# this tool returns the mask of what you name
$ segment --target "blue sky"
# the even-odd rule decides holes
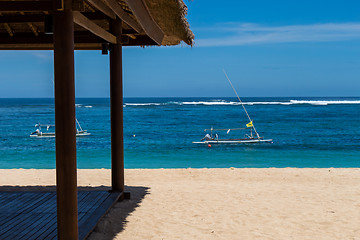
[[[195,36],[195,46],[191,48],[184,45],[175,47],[124,48],[123,54],[124,88],[124,97],[212,97],[235,96],[221,69],[225,69],[237,90],[240,96],[360,96],[360,2],[356,1],[240,1],[184,0],[189,9],[188,19]],[[0,97],[53,97],[53,56],[51,51],[0,51]],[[101,51],[77,51],[75,55],[76,81],[76,97],[109,97],[109,63],[108,56],[101,55]]]

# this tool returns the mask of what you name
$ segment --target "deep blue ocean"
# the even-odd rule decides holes
[[[209,146],[193,144],[192,141],[199,141],[205,134],[204,129],[213,127],[223,129],[244,127],[248,121],[244,111],[236,98],[125,98],[124,124],[125,168],[204,168],[253,167],[257,168],[272,167],[360,167],[360,98],[291,98],[242,98],[259,134],[264,137],[274,139],[272,144],[216,145]],[[36,130],[35,123],[54,124],[54,99],[0,99],[0,168],[55,168],[55,139],[29,138],[30,133]],[[92,136],[77,138],[77,150],[78,168],[110,168],[110,114],[109,99],[84,99],[76,99],[76,115],[82,127],[90,132]],[[218,131],[219,138],[230,138],[243,137],[245,133],[241,131]]]

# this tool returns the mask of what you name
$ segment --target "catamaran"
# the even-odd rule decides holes
[[[41,138],[54,138],[55,136],[55,132],[50,131],[49,132],[50,128],[55,127],[55,125],[47,124],[48,125],[43,125],[39,123],[34,125],[37,128],[36,131],[30,134],[30,137]],[[79,137],[84,136],[88,136],[92,134],[86,131],[88,130],[83,130],[80,124],[76,118],[76,136]],[[44,128],[46,128],[46,131],[43,131]]]
[[[227,75],[225,71],[223,70],[226,77],[235,93],[245,112],[250,122],[246,124],[246,128],[219,129],[215,129],[211,127],[210,129],[204,129],[205,133],[206,132],[210,131],[210,135],[208,132],[200,141],[194,142],[192,143],[199,144],[207,144],[211,146],[211,144],[228,144],[251,143],[272,143],[272,139],[264,139],[264,138],[260,136],[255,127],[253,121],[250,117],[243,103],[237,93],[233,85]],[[245,134],[243,138],[227,139],[220,139],[217,133],[215,132],[222,131],[226,131],[227,134],[235,130],[247,130],[248,132],[249,133]]]

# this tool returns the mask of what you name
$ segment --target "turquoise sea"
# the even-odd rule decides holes
[[[248,121],[242,107],[235,98],[126,98],[124,112],[125,168],[204,168],[253,167],[257,168],[272,167],[360,167],[360,98],[291,98],[242,98],[260,136],[273,139],[273,144],[221,145],[214,145],[210,148],[205,145],[192,144],[192,141],[199,141],[205,134],[204,129],[213,127],[223,129],[244,127]],[[39,122],[43,124],[54,124],[54,99],[0,99],[0,168],[55,168],[55,139],[30,139],[29,134],[37,129],[33,126]],[[83,128],[93,135],[77,139],[77,148],[78,168],[110,168],[110,114],[109,99],[89,99],[81,98],[76,100],[76,109],[77,117]],[[219,138],[241,137],[246,133],[238,131],[218,131]]]

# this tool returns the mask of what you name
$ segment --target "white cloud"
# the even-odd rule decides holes
[[[198,29],[200,32],[209,33],[207,32],[216,33],[217,37],[201,38],[196,41],[196,46],[202,47],[215,46],[237,46],[255,44],[282,43],[301,42],[322,42],[337,41],[360,40],[360,23],[329,23],[323,24],[301,25],[273,26],[266,26],[249,23],[227,23],[220,27],[218,26],[210,28]]]

